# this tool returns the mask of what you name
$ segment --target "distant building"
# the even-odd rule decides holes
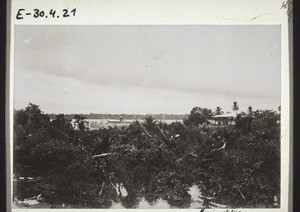
[[[224,126],[231,126],[236,124],[236,121],[235,120],[237,115],[233,113],[227,113],[225,114],[224,114],[212,116],[212,120],[210,120],[211,125]]]

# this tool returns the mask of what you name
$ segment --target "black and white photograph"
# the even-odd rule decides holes
[[[14,29],[13,169],[13,208],[51,208],[162,209],[183,208],[190,209],[213,208],[280,208],[281,195],[281,29],[279,25],[17,25]]]
[[[76,0],[30,1],[12,0],[9,31],[7,78],[6,130],[7,210],[12,212],[33,211],[124,211],[133,210],[140,212],[151,210],[176,212],[181,211],[205,212],[292,211],[293,185],[292,175],[293,171],[292,111],[291,98],[292,78],[290,29],[293,11],[291,1],[253,1],[155,0]]]

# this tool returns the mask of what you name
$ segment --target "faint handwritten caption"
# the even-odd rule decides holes
[[[76,15],[76,8],[72,9],[73,10],[66,9],[58,10],[52,9],[47,11],[45,10],[35,9],[31,10],[27,10],[23,8],[19,9],[16,15],[16,19],[19,20],[23,19],[29,16],[31,16],[34,18],[65,18],[72,17]]]
[[[243,212],[241,210],[233,209],[224,209],[226,210],[222,210],[221,212]],[[215,210],[213,209],[201,209],[200,212],[215,212]],[[220,212],[220,211],[219,209],[218,212]]]

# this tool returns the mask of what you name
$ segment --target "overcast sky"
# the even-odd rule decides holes
[[[231,111],[233,101],[237,101],[241,110],[246,110],[250,105],[255,109],[272,109],[276,110],[280,103],[280,26],[15,26],[15,94],[14,101],[16,109],[25,108],[29,102],[39,105],[45,113],[171,113],[175,114],[188,113],[195,106],[205,107],[213,109],[218,105],[225,111]]]

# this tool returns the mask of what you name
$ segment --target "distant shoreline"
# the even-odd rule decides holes
[[[134,114],[79,114],[82,115],[87,119],[118,119],[122,118],[123,120],[130,119],[143,119],[147,116],[153,116],[155,119],[160,120],[164,119],[168,120],[182,120],[188,118],[188,114],[149,114],[145,115],[139,114],[132,115]],[[74,119],[74,115],[76,114],[64,114],[64,117],[67,119]],[[51,119],[55,119],[58,114],[48,114],[50,118]]]

